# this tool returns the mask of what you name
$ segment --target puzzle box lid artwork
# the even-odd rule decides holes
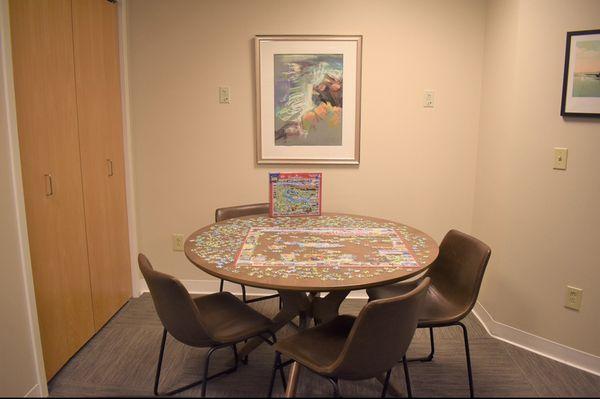
[[[269,173],[270,195],[270,217],[285,216],[320,216],[321,210],[322,173]]]

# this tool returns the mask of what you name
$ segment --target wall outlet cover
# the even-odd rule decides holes
[[[172,237],[172,247],[173,251],[183,251],[184,249],[184,244],[185,240],[183,234],[173,234]]]
[[[567,289],[565,301],[565,307],[576,310],[580,310],[582,301],[583,290],[575,287],[567,286]]]

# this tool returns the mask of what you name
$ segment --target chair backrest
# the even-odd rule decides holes
[[[438,291],[460,314],[456,315],[455,319],[460,320],[471,311],[476,302],[486,267],[488,263],[491,253],[490,247],[476,238],[457,230],[450,230],[446,235],[441,243],[438,257],[430,267],[426,275],[431,278],[432,290]]]
[[[237,206],[221,208],[216,209],[215,214],[215,222],[219,222],[225,220],[233,218],[238,217],[253,215],[264,214],[269,213],[269,203],[261,203],[259,204],[254,204]]]
[[[138,256],[139,267],[148,286],[157,313],[165,329],[176,339],[188,345],[202,347],[207,346],[214,342],[207,334],[205,329],[202,325],[198,308],[185,288],[177,279],[169,275],[154,270],[150,262],[145,255],[140,253]]]
[[[363,379],[377,376],[393,367],[405,354],[411,342],[417,326],[420,307],[430,283],[430,279],[425,277],[415,289],[404,295],[371,301],[360,312],[354,324],[342,351],[332,366],[332,372],[340,378],[353,379]]]

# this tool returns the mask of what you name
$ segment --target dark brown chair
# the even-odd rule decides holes
[[[430,282],[426,277],[415,289],[403,295],[369,302],[356,317],[348,315],[341,315],[330,321],[283,339],[275,345],[276,356],[269,393],[271,397],[276,372],[293,361],[297,362],[316,373],[327,378],[333,386],[335,396],[339,396],[338,379],[361,380],[386,375],[381,397],[385,397],[392,368],[399,360],[403,358],[407,392],[411,398],[410,379],[407,368],[405,354],[416,330],[420,308]],[[281,354],[292,359],[281,363]]]
[[[269,214],[269,203],[262,203],[258,204],[245,205],[221,208],[216,209],[215,214],[215,223],[233,218],[245,216],[265,214]],[[251,303],[279,297],[278,294],[269,295],[248,300],[246,296],[246,286],[240,283],[242,290],[243,303]],[[224,287],[224,280],[221,278],[219,292],[222,292]]]
[[[154,270],[145,255],[139,253],[138,260],[139,266],[150,291],[156,311],[164,327],[160,349],[154,387],[154,394],[159,395],[158,390],[162,363],[165,347],[167,332],[178,341],[194,347],[210,348],[204,359],[203,379],[160,395],[169,395],[177,393],[202,383],[201,397],[205,397],[207,381],[216,377],[237,370],[238,358],[236,344],[252,337],[260,337],[271,345],[277,341],[271,330],[272,324],[271,320],[244,304],[230,293],[224,292],[193,298],[178,280],[171,276]],[[235,362],[232,367],[209,377],[208,373],[210,357],[218,349],[232,347]]]
[[[439,255],[424,276],[431,278],[431,284],[427,292],[419,317],[418,328],[429,328],[431,349],[429,355],[423,358],[409,359],[409,361],[432,361],[435,350],[433,328],[439,327],[458,326],[462,327],[466,356],[470,395],[474,396],[473,382],[467,328],[461,321],[472,309],[476,302],[485,270],[491,254],[490,248],[478,239],[456,230],[450,230],[441,242]],[[414,281],[373,288],[367,290],[370,300],[375,300],[400,295],[413,289],[418,282]]]

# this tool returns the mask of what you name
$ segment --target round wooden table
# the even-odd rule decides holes
[[[300,328],[306,328],[311,317],[317,325],[336,317],[341,304],[350,291],[388,284],[407,279],[422,273],[438,256],[438,246],[430,236],[409,226],[387,220],[347,214],[326,213],[321,216],[271,218],[267,215],[257,215],[231,219],[207,226],[191,234],[186,240],[184,250],[188,259],[202,270],[218,278],[250,286],[275,290],[279,292],[284,306],[273,319],[276,331],[296,317],[300,316]],[[293,396],[299,370],[298,365],[294,362],[290,375],[290,381],[286,395]],[[239,352],[244,357],[263,342],[259,338],[248,342]],[[320,292],[329,292],[324,298],[319,297]]]

